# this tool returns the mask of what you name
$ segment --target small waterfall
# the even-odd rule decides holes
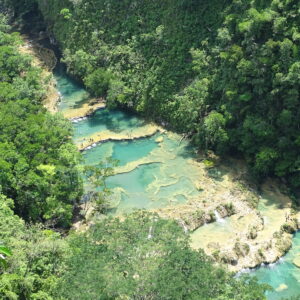
[[[268,265],[266,266],[270,269],[272,269],[277,265],[276,261],[275,263],[271,263]]]
[[[225,218],[224,220],[220,215],[216,209],[214,212],[216,220],[216,222],[220,223],[224,223],[225,222]]]
[[[183,225],[184,233],[187,234],[189,230],[188,230],[187,226],[183,223]]]
[[[268,224],[268,218],[265,216],[263,216],[263,223],[264,225]]]
[[[272,263],[266,265],[267,268],[272,269],[280,264],[284,262],[284,257],[280,257],[276,262]]]
[[[150,225],[148,237],[146,238],[151,239],[152,237],[152,231],[153,227],[151,226]]]
[[[185,234],[186,234],[190,231],[189,230],[184,222],[185,221],[183,221],[179,219],[178,221],[179,225],[181,225],[183,229]]]

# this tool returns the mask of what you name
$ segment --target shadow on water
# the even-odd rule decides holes
[[[224,170],[226,169],[222,169],[215,167],[213,168],[211,168],[207,170],[207,172],[208,176],[216,181],[220,182],[224,181],[224,177],[227,173],[228,175],[228,171]]]
[[[140,119],[134,115],[129,115],[128,113],[124,113],[118,110],[114,110],[102,109],[104,110],[99,110],[94,113],[87,121],[89,126],[92,127],[96,127],[100,125],[105,125],[106,128],[111,131],[116,132],[121,132],[122,130],[129,129],[134,129],[138,127],[138,126],[142,126],[146,124],[146,122],[141,119]]]
[[[196,148],[188,144],[184,146],[183,147],[181,151],[179,151],[178,156],[179,156],[185,159],[194,158],[196,158]]]
[[[61,79],[62,83],[58,88],[61,93],[61,88],[62,88],[66,95],[70,96],[75,92],[80,89],[84,89],[84,86],[81,81],[77,80],[73,77],[67,74],[67,67],[64,63],[60,62],[59,61],[53,71],[53,73],[57,78]]]
[[[277,186],[271,182],[269,184],[265,186],[262,190],[261,198],[263,199],[263,203],[264,207],[274,207],[278,209],[282,209],[290,206],[290,200],[288,196],[282,191],[279,188],[280,185]]]
[[[89,98],[89,96],[85,96],[87,97],[83,97],[82,100],[79,101],[75,103],[72,107],[72,108],[76,109],[82,107],[83,104],[86,103]]]

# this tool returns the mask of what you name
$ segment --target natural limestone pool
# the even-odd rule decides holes
[[[181,211],[189,213],[197,209],[210,208],[213,213],[217,205],[237,195],[229,192],[230,188],[238,189],[231,181],[231,175],[227,173],[218,178],[208,177],[204,165],[195,160],[195,150],[188,143],[175,134],[159,130],[149,131],[145,121],[132,114],[117,110],[111,111],[102,108],[89,117],[74,121],[74,140],[77,145],[82,145],[85,164],[92,165],[109,157],[119,160],[119,163],[115,170],[115,175],[109,178],[108,185],[116,194],[110,212],[114,215],[119,215],[130,212],[136,209],[145,209],[157,211],[168,217],[179,219]],[[300,253],[300,235],[298,232],[293,239],[293,247],[284,258],[277,263],[261,267],[250,273],[257,275],[260,281],[270,284],[275,290],[268,293],[268,299],[277,299],[294,295],[300,290],[300,271],[292,262],[296,255]],[[251,212],[243,217],[237,214],[200,227],[192,233],[192,244],[193,248],[205,247],[214,240],[227,242],[224,236],[235,239],[237,233],[232,228],[246,227],[252,220]],[[89,99],[88,93],[75,82],[71,80],[61,72],[56,72],[57,87],[62,97],[58,108],[62,112],[79,107]],[[270,225],[265,227],[265,231],[261,230],[261,237],[271,233],[267,231],[273,226],[277,226],[277,218],[285,218],[285,211],[268,201],[270,195],[262,197],[259,208],[266,223]],[[131,140],[131,136],[142,136],[147,127],[148,136]],[[105,136],[105,143],[98,138],[97,143],[93,142],[98,135]],[[117,138],[106,141],[107,137],[112,135]],[[244,211],[242,206],[239,211]],[[185,226],[190,226],[186,221]],[[180,221],[185,222],[183,217]],[[89,140],[93,141],[85,144]]]
[[[196,188],[190,177],[190,169],[180,167],[184,164],[185,156],[192,155],[192,149],[188,149],[185,144],[179,145],[179,140],[174,137],[164,134],[158,133],[148,138],[144,138],[131,141],[111,141],[99,144],[89,150],[83,152],[86,164],[94,164],[98,161],[111,157],[118,160],[119,164],[115,169],[116,174],[108,179],[108,186],[119,190],[122,189],[120,202],[112,211],[116,214],[120,214],[127,213],[136,209],[155,209],[165,207],[169,205],[183,203],[200,193]]]

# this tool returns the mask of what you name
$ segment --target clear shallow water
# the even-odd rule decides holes
[[[117,133],[124,131],[129,131],[134,129],[139,126],[145,125],[145,122],[137,117],[121,111],[117,110],[112,110],[110,111],[106,109],[102,109],[97,111],[90,117],[84,120],[74,124],[74,137],[75,141],[79,141],[86,137],[96,133],[100,133],[107,130]]]
[[[288,298],[296,295],[300,295],[300,269],[293,264],[293,260],[296,256],[300,254],[300,231],[294,235],[293,244],[292,249],[288,252],[286,256],[277,263],[261,267],[251,273],[256,275],[260,282],[266,283],[273,287],[274,291],[266,293],[269,300],[278,300],[284,298]],[[284,287],[288,287],[286,289],[280,290],[280,286],[284,288]]]
[[[63,66],[59,65],[56,69],[54,73],[54,76],[57,82],[57,88],[61,94],[61,100],[58,106],[59,110],[61,111],[69,109],[78,107],[79,106],[85,102],[90,98],[89,93],[84,89],[77,83],[75,81],[68,77],[66,77],[63,68]]]
[[[113,149],[112,157],[113,159],[117,159],[119,161],[119,165],[123,166],[130,162],[140,159],[146,156],[153,150],[157,147],[157,143],[155,142],[154,138],[144,138],[146,139],[142,139],[134,141],[127,141],[115,143]]]
[[[114,159],[118,160],[118,165],[123,166],[130,162],[140,159],[148,155],[151,151],[155,149],[158,145],[155,141],[155,137],[145,138],[133,141],[107,142],[100,144],[93,148],[83,153],[85,160],[86,165],[94,165],[101,160],[105,160],[110,157]]]
[[[181,155],[174,155],[175,146],[177,142],[166,137],[165,136],[163,142],[159,143],[155,140],[163,135],[158,134],[151,137],[128,142],[109,142],[98,145],[90,150],[84,152],[85,164],[95,164],[99,161],[109,157],[119,160],[119,166],[124,166],[126,169],[121,169],[120,173],[109,178],[107,183],[110,188],[117,190],[119,200],[115,201],[114,209],[110,210],[112,214],[118,214],[127,213],[136,209],[154,209],[164,207],[173,204],[183,203],[187,201],[187,197],[196,196],[198,192],[193,183],[188,177],[190,169],[181,167],[181,172],[178,170],[184,161],[187,155],[189,150],[183,146],[178,148]],[[137,163],[127,170],[127,163]]]
[[[115,214],[126,213],[130,212],[136,209],[144,209],[157,208],[162,206],[162,203],[151,199],[151,195],[147,192],[147,188],[155,179],[154,175],[159,169],[159,164],[152,163],[154,164],[143,165],[130,172],[116,175],[108,179],[108,186],[112,188],[119,187],[123,189],[124,191],[121,196],[121,200],[118,206],[110,212]]]
[[[138,165],[129,172],[118,174],[109,178],[108,185],[116,190],[112,214],[118,214],[130,212],[135,209],[152,209],[166,206],[172,203],[184,203],[188,197],[194,197],[199,193],[195,187],[193,180],[201,175],[187,162],[193,155],[193,149],[175,139],[165,137],[162,143],[155,142],[157,136],[128,142],[108,142],[97,146],[84,153],[85,164],[95,164],[109,156],[120,160],[120,167],[138,160],[145,160],[145,164]],[[268,300],[275,300],[296,295],[300,290],[300,270],[292,264],[292,260],[300,251],[300,232],[294,238],[293,247],[285,257],[284,262],[260,268],[250,273],[256,275],[261,282],[267,283],[277,290],[268,293]],[[116,132],[133,129],[144,124],[143,120],[120,111],[99,110],[89,119],[74,124],[75,133],[74,138],[75,142],[86,137],[98,132],[109,130]],[[85,90],[59,70],[55,75],[58,83],[57,87],[63,97],[58,109],[63,110],[78,107],[88,99],[89,95]],[[222,232],[219,224],[215,222],[216,232],[222,240]],[[281,284],[287,285],[288,289],[278,290]]]

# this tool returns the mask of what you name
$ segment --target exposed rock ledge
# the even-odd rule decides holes
[[[298,254],[294,260],[293,261],[294,265],[298,267],[299,269],[300,267],[300,253],[298,253]]]
[[[75,121],[80,118],[86,117],[91,115],[96,111],[100,109],[104,109],[106,107],[105,102],[103,99],[96,99],[94,98],[83,104],[78,108],[74,108],[63,111],[63,113],[64,117],[71,120],[71,121]]]
[[[292,245],[292,233],[300,228],[300,224],[298,221],[299,214],[295,215],[291,209],[291,200],[280,191],[277,184],[267,181],[262,187],[264,197],[260,197],[260,203],[257,209],[253,209],[246,211],[242,209],[236,208],[237,213],[226,219],[225,223],[216,227],[214,224],[201,227],[191,234],[192,241],[191,242],[192,247],[196,249],[201,248],[217,262],[228,266],[229,270],[236,272],[244,268],[253,268],[263,263],[274,263],[288,251]]]
[[[98,143],[110,141],[125,141],[139,139],[151,136],[158,132],[163,132],[164,130],[158,126],[154,124],[149,124],[142,127],[135,129],[131,131],[123,131],[120,133],[114,132],[109,130],[103,131],[99,134],[98,132],[83,139],[78,141],[76,141],[77,147],[80,151],[87,150],[97,145]]]
[[[200,193],[196,196],[186,197],[188,201],[182,204],[174,204],[170,198],[170,206],[153,210],[158,213],[161,217],[174,219],[183,227],[186,232],[191,231],[191,246],[195,249],[201,248],[218,263],[228,266],[229,270],[236,272],[244,268],[253,268],[263,263],[272,263],[276,261],[288,251],[292,244],[292,233],[299,228],[300,213],[296,216],[291,209],[291,200],[279,189],[280,184],[270,180],[263,184],[261,196],[254,190],[242,181],[244,171],[238,162],[229,163],[230,167],[223,173],[221,168],[217,169],[221,177],[215,179],[207,174],[208,170],[204,163],[192,159],[187,161],[186,166],[182,166],[182,173],[186,174],[185,169],[189,170],[190,178]],[[156,163],[165,164],[165,155],[172,161],[171,153],[164,150],[164,143],[160,147],[155,149],[147,157],[116,168],[116,174],[129,172],[143,164]],[[127,138],[125,132],[120,135],[111,132],[101,133],[99,140],[108,140],[116,138],[124,140],[145,136],[144,127],[142,131]],[[149,130],[148,134],[155,134],[155,126],[153,131]],[[258,208],[254,208],[255,203],[259,203]],[[232,165],[236,166],[237,171],[232,169]]]

